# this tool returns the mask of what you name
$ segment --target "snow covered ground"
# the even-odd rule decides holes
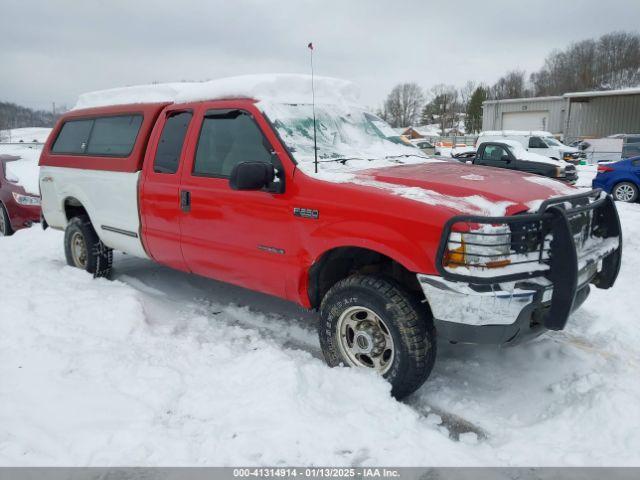
[[[578,179],[575,186],[581,188],[591,188],[591,183],[593,179],[597,173],[597,165],[596,164],[592,165],[577,165],[576,170],[578,174]]]
[[[85,272],[65,266],[61,232],[34,228],[0,240],[0,464],[5,465],[338,465],[640,465],[640,332],[636,322],[640,304],[635,278],[640,267],[640,205],[619,205],[625,237],[623,266],[617,285],[610,291],[594,290],[584,306],[573,316],[566,331],[550,333],[528,344],[506,348],[441,344],[432,378],[404,404],[391,399],[387,383],[368,372],[344,368],[328,369],[320,358],[314,315],[277,299],[165,268],[144,260],[117,254],[114,281],[93,278]],[[592,172],[586,168],[580,175],[585,185]]]
[[[4,142],[15,143],[23,142],[26,143],[44,143],[51,131],[51,128],[37,127],[27,127],[25,128],[20,128],[5,130],[0,130],[0,141]]]

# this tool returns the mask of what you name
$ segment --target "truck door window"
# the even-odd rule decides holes
[[[530,137],[529,142],[529,148],[548,148],[548,146],[538,137]]]
[[[86,120],[73,120],[65,122],[53,145],[52,149],[52,153],[81,154],[85,153],[93,122],[92,118]]]
[[[508,155],[501,146],[495,145],[487,145],[484,150],[482,157],[483,160],[494,161],[502,161],[503,156]]]
[[[193,170],[193,175],[200,176],[228,177],[236,164],[246,161],[272,163],[272,155],[265,138],[256,124],[248,114],[238,111],[219,116],[214,113],[204,118],[197,148]]]
[[[154,161],[154,172],[159,173],[175,174],[178,169],[181,154],[187,130],[192,117],[192,112],[183,111],[170,113],[163,128]]]

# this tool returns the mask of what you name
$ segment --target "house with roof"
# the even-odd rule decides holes
[[[432,129],[424,126],[420,127],[412,126],[404,128],[400,134],[410,139],[431,139],[436,138],[441,136],[439,130]]]

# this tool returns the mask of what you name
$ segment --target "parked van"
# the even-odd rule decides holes
[[[571,147],[560,142],[549,132],[543,131],[525,131],[505,130],[503,131],[485,131],[480,133],[477,141],[476,146],[483,142],[507,140],[514,140],[518,142],[527,150],[556,160],[563,160],[574,163],[577,163],[585,155],[577,148]]]
[[[587,298],[591,284],[603,289],[613,286],[621,263],[621,230],[614,201],[598,190],[585,191],[536,175],[434,159],[385,135],[388,125],[356,104],[349,81],[315,78],[315,107],[311,102],[310,78],[303,76],[280,75],[232,78],[192,84],[153,85],[99,92],[81,97],[79,108],[61,116],[41,155],[40,184],[44,219],[51,227],[63,230],[67,263],[101,277],[110,274],[115,249],[185,271],[277,296],[318,312],[318,335],[327,364],[366,368],[379,373],[391,383],[393,395],[400,398],[416,390],[428,377],[436,360],[437,336],[455,342],[510,344],[553,330],[563,329],[573,311]]]

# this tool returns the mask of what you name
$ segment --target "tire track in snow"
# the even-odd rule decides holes
[[[142,275],[135,276],[131,273],[118,275],[118,270],[114,270],[117,279],[123,281],[143,294],[159,298],[172,299],[174,304],[180,302],[182,314],[187,312],[209,318],[211,322],[221,321],[230,326],[237,326],[257,331],[261,336],[275,342],[280,348],[305,351],[317,359],[324,361],[316,330],[307,326],[315,323],[315,314],[289,303],[286,315],[275,313],[273,309],[263,308],[260,301],[254,302],[248,300],[244,306],[236,303],[243,289],[225,285],[223,289],[235,289],[232,302],[219,302],[214,299],[215,294],[203,296],[204,290],[219,286],[217,282],[154,266],[148,270],[165,269],[170,276],[179,275],[188,277],[189,294],[176,294],[163,288],[163,283],[157,275],[151,276],[144,270],[139,270]],[[474,433],[478,440],[485,440],[490,436],[485,430],[467,419],[438,407],[410,398],[403,402],[421,416],[431,421],[439,417],[437,424],[447,429],[449,437],[458,442],[462,434]],[[258,298],[262,295],[247,292],[249,297],[254,296]],[[176,285],[173,281],[168,285]],[[153,283],[152,278],[158,280]]]
[[[626,352],[626,356],[623,360],[619,354],[603,349],[587,339],[579,336],[562,331],[558,331],[552,338],[555,342],[563,344],[591,353],[596,354],[608,360],[617,360],[621,362],[626,362],[631,366],[637,369],[640,369],[640,359],[632,352]]]

